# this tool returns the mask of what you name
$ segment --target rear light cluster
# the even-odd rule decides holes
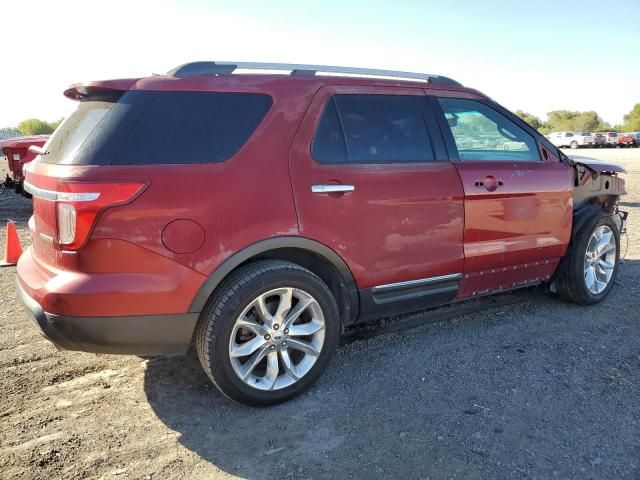
[[[77,250],[85,244],[93,228],[100,213],[107,208],[127,203],[131,201],[144,190],[146,183],[104,183],[59,181],[56,191],[40,189],[29,184],[25,185],[28,191],[38,198],[56,202],[56,208],[58,243],[63,250]]]

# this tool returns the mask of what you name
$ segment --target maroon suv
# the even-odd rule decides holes
[[[564,297],[581,304],[599,303],[610,291],[618,269],[619,239],[627,215],[616,207],[624,188],[619,166],[566,157],[537,131],[481,93],[441,76],[320,66],[199,62],[181,65],[164,76],[95,82],[70,87],[64,95],[79,102],[77,110],[54,133],[35,162],[27,168],[25,187],[33,196],[34,214],[29,223],[33,243],[18,263],[18,294],[45,336],[62,349],[148,355],[184,353],[194,342],[204,370],[225,395],[245,404],[266,405],[288,400],[306,390],[326,369],[345,326],[541,283]]]

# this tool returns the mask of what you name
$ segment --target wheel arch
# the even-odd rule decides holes
[[[334,295],[340,309],[342,327],[355,322],[359,313],[359,298],[357,286],[352,273],[345,261],[331,248],[319,242],[305,237],[295,236],[284,236],[266,239],[247,246],[227,259],[210,274],[196,294],[189,308],[189,313],[198,313],[202,312],[213,293],[229,274],[241,266],[257,260],[268,259],[275,259],[291,261],[311,271],[322,279],[327,284]]]

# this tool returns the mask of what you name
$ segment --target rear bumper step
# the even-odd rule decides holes
[[[199,313],[161,315],[104,317],[77,317],[56,315],[45,312],[39,304],[24,291],[19,282],[17,282],[17,293],[31,319],[45,337],[53,343],[58,349],[102,353],[145,355],[178,355],[186,353],[190,345],[195,326],[199,317]]]

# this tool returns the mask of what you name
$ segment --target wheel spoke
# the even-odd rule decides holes
[[[586,268],[585,273],[585,282],[588,289],[592,289],[594,285],[595,279],[595,271],[594,267],[590,266]]]
[[[598,241],[597,250],[598,253],[602,253],[603,250],[611,244],[611,241],[613,233],[610,231],[602,234]]]
[[[280,299],[278,307],[276,312],[274,316],[274,320],[282,324],[285,323],[285,318],[287,314],[291,309],[293,294],[293,289],[289,288],[285,288],[280,295]]]
[[[258,323],[248,319],[244,318],[245,319],[239,319],[236,324],[237,327],[242,328],[251,332],[258,336],[262,336],[267,335],[268,331],[266,327]]]
[[[288,346],[293,349],[301,351],[309,355],[314,356],[318,356],[321,352],[314,346],[308,342],[296,339],[289,338],[288,342]]]
[[[296,373],[295,366],[292,361],[287,349],[281,349],[279,353],[285,372],[296,381],[299,377]]]
[[[283,323],[285,328],[289,328],[300,316],[310,305],[314,303],[314,298],[306,298],[300,300],[296,305],[288,314],[286,318]]]
[[[247,356],[252,354],[266,343],[266,342],[262,336],[257,336],[252,339],[246,342],[240,344],[234,343],[231,348],[230,353],[231,357],[240,357]]]
[[[615,244],[611,243],[610,243],[600,251],[599,254],[601,256],[605,255],[614,251],[615,251],[616,247]]]
[[[241,376],[244,381],[266,355],[269,351],[267,347],[263,347],[256,351],[247,361],[243,366],[243,370]]]
[[[598,265],[604,270],[611,270],[615,267],[614,262],[605,260],[601,258],[598,262]]]
[[[257,312],[267,327],[270,328],[273,322],[273,317],[269,312],[265,302],[265,295],[262,295],[256,299],[254,305]]]
[[[323,329],[324,329],[324,325],[318,322],[312,322],[314,321],[302,324],[292,325],[289,328],[289,336],[306,336],[311,335]]]
[[[269,351],[267,358],[267,366],[265,375],[263,379],[268,387],[268,389],[272,389],[275,384],[277,378],[279,374],[278,355],[276,351]]]

